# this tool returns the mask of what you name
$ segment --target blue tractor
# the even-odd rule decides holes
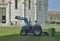
[[[24,27],[23,25],[20,33],[22,36],[26,36],[28,33],[32,33],[37,36],[40,36],[42,34],[42,30],[41,26],[37,24],[37,21],[35,21],[36,24],[32,26],[31,24],[30,26],[30,23],[26,17],[24,17],[16,16],[15,19],[20,20],[24,20],[25,23]]]

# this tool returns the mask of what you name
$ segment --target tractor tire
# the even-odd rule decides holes
[[[26,30],[22,30],[20,34],[23,36],[26,36],[27,35],[27,31]]]
[[[40,36],[40,31],[39,30],[35,30],[34,33],[34,35],[39,36]]]
[[[42,29],[39,25],[38,27],[34,27],[34,35],[39,36],[43,35],[42,34]]]

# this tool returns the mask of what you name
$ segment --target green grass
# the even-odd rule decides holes
[[[44,29],[47,29],[51,27],[54,27],[56,29],[56,33],[55,36],[51,37],[51,36],[44,36],[42,35],[42,36],[34,36],[33,34],[28,34],[27,36],[22,36],[20,35],[20,30],[21,28],[20,27],[7,27],[5,28],[5,27],[2,27],[0,28],[0,41],[60,41],[60,26],[42,26],[43,31],[45,31]],[[47,30],[46,31],[47,31]]]

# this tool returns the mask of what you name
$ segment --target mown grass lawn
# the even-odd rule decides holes
[[[43,32],[45,28],[46,29],[49,29],[47,28],[54,27],[56,29],[56,33],[55,36],[51,37],[52,36],[34,36],[33,34],[29,34],[26,36],[22,36],[20,35],[20,31],[21,27],[0,27],[0,41],[60,41],[60,26],[42,26]]]

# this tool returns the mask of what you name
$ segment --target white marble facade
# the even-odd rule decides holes
[[[17,0],[17,5],[17,9],[15,9],[15,4],[16,6],[15,2],[16,0],[6,0],[6,3],[10,5],[8,5],[9,7],[8,6],[9,11],[8,9],[9,13],[9,16],[8,14],[9,17],[7,18],[9,18],[8,22],[9,20],[9,23],[13,23],[13,25],[16,21],[18,25],[19,24],[22,22],[20,20],[16,20],[15,17],[16,16],[27,17],[28,19],[31,18],[31,21],[34,23],[35,20],[37,20],[39,24],[46,24],[48,20],[48,0]],[[0,2],[4,2],[1,0],[0,0]]]

